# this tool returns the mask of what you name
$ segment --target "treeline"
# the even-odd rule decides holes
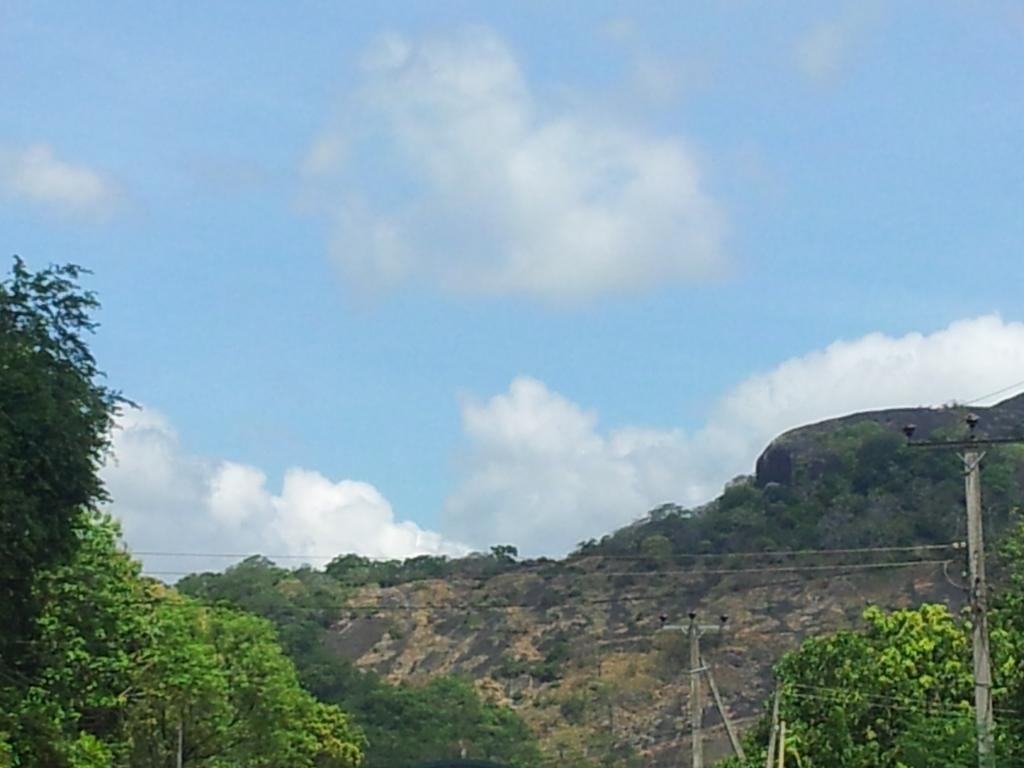
[[[383,587],[391,587],[410,582],[431,579],[486,579],[503,573],[541,563],[546,560],[519,561],[517,548],[510,545],[499,545],[491,548],[490,553],[474,553],[455,558],[445,556],[422,555],[404,559],[377,560],[354,554],[339,555],[325,567],[325,572],[342,584],[353,586],[377,585]]]
[[[264,619],[225,607],[208,607],[140,574],[140,566],[120,548],[117,526],[108,519],[93,515],[82,527],[77,551],[69,563],[39,573],[34,589],[38,610],[33,634],[21,642],[18,662],[5,670],[0,721],[0,765],[153,768],[175,765],[180,749],[184,766],[296,766],[348,768],[359,765],[364,739],[339,707],[321,703],[301,687],[293,663],[283,654],[272,625]]]
[[[925,605],[918,609],[886,613],[871,607],[865,614],[866,629],[810,638],[775,665],[775,676],[780,698],[779,718],[787,723],[786,764],[843,768],[974,768],[979,765],[973,702],[972,651],[969,619],[952,615],[943,605]],[[1024,764],[1024,526],[1017,528],[1003,546],[999,562],[1004,578],[994,596],[994,609],[990,615],[995,723],[994,768],[1011,768]],[[746,740],[747,760],[727,760],[722,768],[759,768],[765,764],[771,717],[765,716]]]

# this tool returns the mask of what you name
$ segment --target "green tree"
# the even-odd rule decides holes
[[[422,686],[392,685],[371,671],[363,671],[330,649],[330,630],[346,600],[346,585],[357,579],[398,578],[417,569],[436,567],[441,558],[391,563],[402,570],[381,570],[389,563],[376,563],[354,555],[338,557],[328,568],[328,574],[302,568],[295,570],[282,569],[264,558],[251,558],[221,574],[204,574],[184,578],[177,587],[185,593],[222,605],[234,605],[259,614],[274,622],[305,686],[321,701],[340,706],[366,734],[365,767],[379,768],[461,756],[481,757],[512,765],[533,766],[540,757],[536,739],[515,711],[486,700],[471,684],[461,679],[441,676]],[[541,666],[545,670],[553,670],[564,661],[565,643],[555,642]]]
[[[510,563],[515,561],[518,557],[518,548],[512,545],[504,544],[506,545],[496,545],[491,547],[491,555],[497,560],[504,563]]]
[[[792,474],[787,486],[771,482],[760,488],[749,478],[739,478],[726,485],[719,499],[694,511],[656,509],[641,523],[623,528],[599,541],[582,542],[574,555],[643,555],[643,541],[653,536],[665,536],[676,554],[727,554],[731,552],[881,546],[946,543],[963,537],[963,490],[958,459],[952,452],[911,450],[899,432],[868,420],[823,431],[811,427],[780,438],[776,446],[793,445]],[[987,452],[985,461],[986,525],[995,539],[1011,526],[1011,510],[1024,502],[1024,446],[996,446]]]
[[[162,600],[154,619],[154,630],[160,641],[145,657],[139,695],[130,708],[131,766],[164,766],[175,751],[180,727],[187,765],[265,768],[283,765],[314,768],[350,768],[360,763],[362,738],[337,707],[320,703],[300,687],[293,665],[282,652],[270,624],[262,619],[229,609],[204,608],[187,599],[178,597]]]
[[[353,711],[359,713],[369,741],[366,763],[367,768],[414,764],[418,762],[466,757],[492,760],[513,765],[532,766],[540,759],[535,739],[521,719],[509,709],[484,700],[469,681],[448,676],[435,678],[423,687],[376,685],[363,690],[361,699],[353,702]]]
[[[868,626],[864,632],[843,632],[806,641],[799,650],[784,657],[777,669],[783,692],[783,714],[803,743],[803,754],[818,761],[831,754],[848,762],[835,765],[895,766],[901,755],[901,738],[911,725],[931,716],[969,716],[971,697],[970,643],[962,627],[944,606],[926,605],[917,610],[885,613],[874,607],[864,612]],[[805,727],[805,724],[828,723],[828,727]]]
[[[97,754],[92,741],[118,743],[138,664],[147,643],[148,616],[153,599],[149,585],[139,578],[139,567],[118,546],[118,527],[107,517],[95,513],[78,529],[76,553],[71,561],[38,574],[32,590],[40,610],[31,639],[21,645],[22,665],[35,671],[31,677],[20,675],[14,679],[22,685],[9,691],[5,717],[0,714],[0,729],[9,731],[20,764],[60,766],[75,760],[84,765],[85,755]],[[90,738],[79,737],[84,728]]]
[[[337,707],[320,703],[301,688],[293,665],[281,650],[272,626],[265,620],[231,609],[206,607],[138,574],[140,568],[121,548],[118,528],[110,519],[95,514],[79,532],[80,542],[72,562],[41,573],[34,586],[41,611],[33,641],[22,648],[39,672],[8,697],[0,716],[0,757],[7,748],[12,765],[57,768],[162,768],[173,764],[181,727],[187,765],[196,768],[295,766],[299,768],[353,768],[360,761],[362,737]]]
[[[805,765],[834,765],[839,767],[893,766],[899,768],[972,768],[977,764],[970,656],[969,623],[955,620],[943,606],[926,605],[915,611],[898,611],[889,615],[873,608],[866,613],[868,628],[809,639],[777,665],[776,674],[783,696],[783,712]],[[991,646],[995,687],[997,765],[1006,767],[1024,764],[1024,721],[1018,715],[1024,711],[1024,521],[1007,533],[992,568],[995,589],[991,615]],[[744,766],[763,766],[768,720],[764,718],[748,738],[750,757]],[[732,759],[724,765],[739,766],[742,762]]]
[[[1019,522],[1002,544],[995,566],[996,582],[998,586],[993,603],[991,627],[991,640],[993,648],[994,673],[998,705],[1014,713],[1024,713],[1024,522]],[[1004,732],[1006,753],[1024,762],[1024,720],[1008,718]]]
[[[673,552],[673,546],[671,540],[667,537],[661,534],[654,534],[643,539],[641,543],[640,548],[642,555],[655,565],[659,565],[663,564],[671,559]]]
[[[83,271],[75,266],[54,266],[32,273],[17,256],[9,273],[0,286],[0,557],[0,666],[21,655],[13,644],[26,636],[37,610],[32,603],[34,575],[41,570],[68,560],[73,553],[87,510],[106,498],[97,471],[108,447],[113,419],[123,399],[106,385],[84,338],[96,328],[91,316],[98,305],[94,295],[77,284]]]
[[[781,693],[780,717],[786,721],[792,753],[802,765],[848,768],[967,768],[976,764],[969,635],[943,605],[925,605],[917,609],[886,613],[874,607],[865,611],[866,629],[810,638],[780,661],[775,670]],[[750,737],[748,761],[728,760],[725,765],[763,766],[768,725],[764,722]],[[1005,748],[1001,745],[1000,754],[1007,760]]]

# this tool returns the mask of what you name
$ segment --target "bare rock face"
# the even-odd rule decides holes
[[[947,579],[940,564],[924,564],[896,571],[808,573],[776,572],[727,575],[669,572],[620,577],[621,563],[596,557],[582,562],[531,567],[480,582],[471,580],[420,582],[372,592],[373,599],[390,598],[403,610],[345,618],[336,625],[330,646],[336,652],[395,681],[416,684],[438,674],[470,675],[483,691],[515,708],[536,732],[549,755],[598,757],[629,754],[646,766],[674,766],[689,755],[689,686],[687,637],[681,632],[661,631],[663,615],[670,624],[685,624],[690,610],[711,624],[724,614],[729,622],[703,636],[702,648],[731,714],[741,731],[753,727],[773,689],[772,664],[809,635],[857,626],[868,604],[894,609],[940,601],[959,611],[964,595]],[[729,752],[724,725],[705,693],[706,755],[710,763]],[[557,665],[544,664],[559,643],[567,650]]]
[[[758,458],[756,463],[755,480],[757,486],[763,488],[772,482],[788,486],[792,483],[794,467],[794,455],[791,449],[783,445],[777,445],[773,443],[766,448]]]

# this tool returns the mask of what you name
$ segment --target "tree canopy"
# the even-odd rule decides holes
[[[729,483],[718,498],[700,509],[690,510],[668,504],[651,511],[642,522],[621,529],[600,539],[581,543],[576,555],[641,555],[657,561],[652,555],[728,554],[737,552],[930,544],[940,544],[963,538],[963,490],[958,458],[950,451],[923,451],[909,448],[901,435],[867,421],[818,436],[812,460],[796,466],[791,485],[769,483],[760,488],[751,477],[742,476]],[[1010,510],[1024,503],[1024,446],[995,446],[985,454],[986,525],[993,534],[1000,534],[1011,526]]]
[[[493,760],[510,765],[531,766],[540,758],[536,738],[515,711],[487,700],[468,679],[441,675],[421,686],[390,684],[373,672],[361,670],[329,649],[329,631],[350,591],[343,578],[353,574],[360,582],[372,573],[389,578],[422,573],[427,564],[441,559],[413,558],[408,570],[402,570],[400,563],[376,563],[352,555],[336,559],[326,573],[307,568],[288,570],[258,556],[247,560],[220,574],[199,574],[183,578],[177,586],[182,592],[216,605],[230,605],[262,615],[277,626],[286,650],[294,661],[304,686],[320,700],[341,706],[366,735],[365,764],[368,768],[409,765],[425,761],[466,757]]]
[[[17,653],[12,643],[32,627],[32,581],[37,570],[66,561],[72,555],[87,511],[106,498],[97,471],[108,447],[110,429],[119,405],[124,402],[116,391],[106,387],[85,339],[96,328],[92,315],[98,306],[95,296],[78,285],[83,270],[76,266],[53,266],[33,273],[21,259],[16,257],[7,277],[0,281],[0,656],[9,659]]]
[[[796,765],[844,768],[973,768],[977,764],[969,622],[951,614],[944,605],[924,605],[916,609],[887,613],[873,607],[864,612],[865,628],[809,638],[774,667],[781,704],[779,717],[787,722],[788,746]],[[1002,548],[998,592],[993,606],[991,639],[996,713],[996,765],[1007,768],[1024,763],[1024,553],[1024,527],[1013,529]],[[768,729],[767,717],[749,737],[748,761],[729,760],[727,766],[764,766]]]
[[[207,607],[139,574],[139,566],[120,548],[118,527],[109,518],[93,515],[80,530],[78,551],[70,563],[45,571],[34,585],[40,609],[35,639],[23,649],[39,674],[4,689],[4,714],[0,715],[0,740],[10,755],[9,764],[76,768],[95,765],[158,768],[173,764],[180,742],[185,765],[207,768],[292,766],[314,768],[353,768],[361,761],[363,737],[338,707],[320,702],[302,688],[292,662],[283,654],[272,624],[258,617],[225,607]]]

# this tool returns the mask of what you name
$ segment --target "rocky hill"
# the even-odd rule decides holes
[[[721,614],[729,617],[724,629],[705,636],[706,653],[720,687],[741,728],[752,724],[771,689],[771,664],[806,635],[853,625],[869,603],[895,608],[936,601],[958,606],[964,596],[939,563],[874,571],[774,572],[697,577],[669,572],[614,576],[607,563],[594,561],[576,570],[531,568],[495,577],[482,584],[438,581],[363,591],[373,610],[356,611],[336,623],[329,642],[334,651],[395,680],[423,682],[440,673],[469,674],[497,698],[515,707],[540,736],[548,754],[571,758],[594,758],[611,754],[628,764],[670,765],[677,761],[681,750],[688,750],[687,638],[677,633],[660,632],[662,614],[674,623],[685,623],[690,610],[713,624]],[[723,753],[727,745],[716,713],[708,707],[704,719],[711,727],[711,755]]]
[[[954,405],[944,408],[905,408],[857,413],[788,431],[777,438],[761,453],[756,464],[756,483],[762,487],[771,482],[792,484],[796,466],[812,464],[820,454],[821,445],[836,434],[853,427],[872,425],[895,436],[902,435],[905,427],[912,424],[915,428],[914,440],[931,440],[965,435],[964,420],[970,412],[978,417],[977,436],[982,439],[1020,438],[1024,421],[1024,394],[1003,401],[991,407],[970,408]]]
[[[327,637],[330,650],[394,681],[424,681],[440,673],[467,674],[494,697],[513,706],[540,736],[546,753],[564,763],[600,760],[625,765],[670,765],[688,751],[688,653],[685,635],[661,629],[664,623],[683,624],[692,611],[704,622],[728,621],[705,637],[706,654],[726,701],[741,728],[752,725],[772,687],[772,663],[807,635],[854,625],[868,603],[895,609],[935,601],[961,608],[963,550],[949,544],[962,538],[962,481],[955,452],[906,448],[901,427],[914,422],[920,437],[959,437],[966,410],[955,408],[905,409],[857,414],[790,431],[773,441],[758,460],[755,476],[734,480],[717,500],[697,511],[667,505],[599,541],[586,542],[565,561],[515,562],[506,549],[487,567],[419,562],[376,583],[350,558],[338,560],[332,574],[356,590]],[[984,470],[986,513],[992,537],[1010,522],[1024,495],[1024,452],[1015,446],[990,451]],[[978,410],[980,436],[1024,434],[1024,396]],[[726,753],[727,744],[718,714],[709,706],[704,716],[711,729],[709,757]],[[439,566],[445,578],[423,578]]]

